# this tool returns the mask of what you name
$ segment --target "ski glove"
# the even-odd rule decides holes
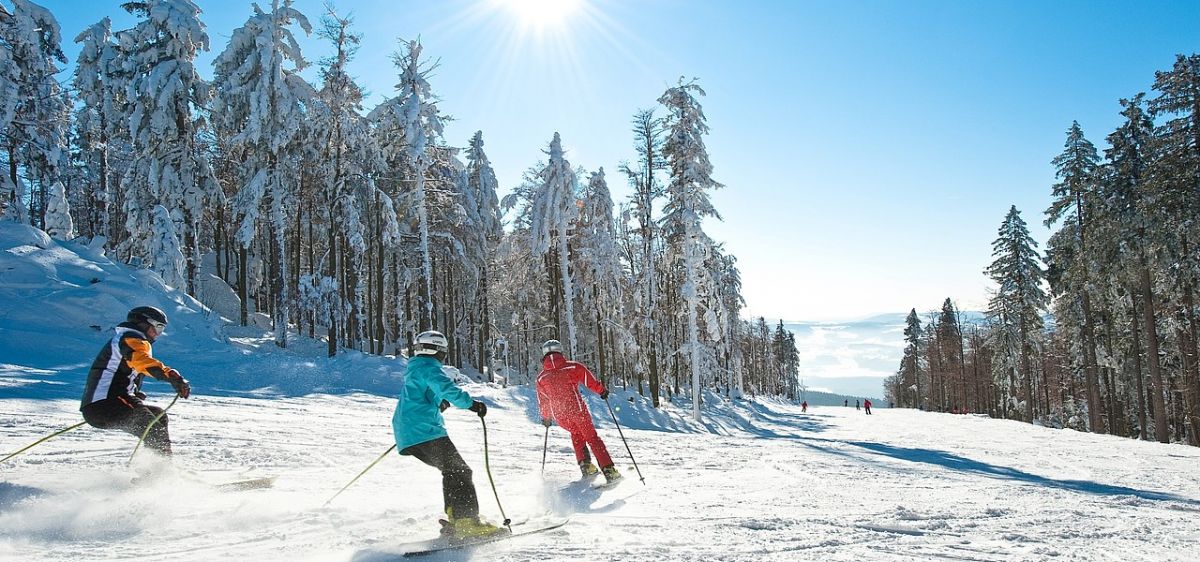
[[[190,396],[190,383],[180,375],[178,371],[171,369],[167,371],[167,380],[179,396],[186,399]]]
[[[439,405],[438,407],[440,412],[443,412],[450,407],[450,403],[446,400],[442,400]]]
[[[552,426],[552,422],[549,418],[545,418],[541,420],[542,425],[548,428]]]
[[[604,389],[599,395],[603,400],[607,400],[609,395],[608,389]]]
[[[487,406],[483,402],[476,400],[472,404],[469,408],[469,410],[477,413],[480,418],[486,417],[487,410]]]

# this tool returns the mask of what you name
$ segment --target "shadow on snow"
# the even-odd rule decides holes
[[[1200,501],[1174,494],[1099,483],[1085,480],[1062,480],[1041,476],[1013,468],[989,464],[939,450],[904,447],[872,442],[834,440],[789,436],[807,446],[826,453],[860,459],[857,455],[814,443],[843,444],[857,447],[878,455],[915,463],[929,464],[964,473],[982,475],[998,479],[1011,480],[1034,485],[1088,494],[1106,496],[1131,496],[1146,500],[1179,502],[1190,505],[1200,505]]]

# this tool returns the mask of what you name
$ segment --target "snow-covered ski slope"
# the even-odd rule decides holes
[[[540,474],[543,434],[531,389],[471,383],[466,389],[489,403],[487,422],[491,467],[505,512],[514,520],[570,515],[571,521],[561,529],[425,559],[449,560],[1197,560],[1200,549],[1200,448],[1133,441],[970,416],[878,409],[872,417],[848,407],[800,407],[777,400],[729,401],[709,395],[704,424],[689,422],[686,402],[654,411],[632,390],[614,392],[611,401],[647,482],[642,486],[602,401],[589,397],[594,416],[627,481],[608,491],[568,485],[577,475],[566,432],[552,427],[545,475]],[[133,486],[124,463],[135,443],[132,436],[85,427],[62,435],[0,465],[0,560],[391,560],[394,545],[433,537],[441,507],[439,475],[413,459],[392,454],[325,508],[321,504],[391,445],[390,419],[403,362],[348,353],[329,361],[322,344],[301,339],[282,351],[259,329],[230,329],[188,297],[164,289],[156,277],[108,261],[81,246],[43,240],[33,231],[0,225],[0,457],[79,420],[77,399],[86,369],[109,329],[131,305],[147,303],[166,307],[173,321],[154,353],[190,378],[196,393],[170,410],[176,464],[213,483],[257,476],[279,476],[271,489],[222,492],[188,478],[166,478]],[[501,519],[484,470],[482,424],[470,411],[446,412],[450,434],[472,467],[485,518]],[[150,381],[151,403],[167,404],[169,386]]]

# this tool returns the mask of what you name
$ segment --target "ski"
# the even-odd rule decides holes
[[[557,529],[565,525],[570,519],[564,519],[539,525],[535,523],[515,524],[512,532],[504,532],[488,536],[462,540],[455,540],[445,537],[399,545],[389,554],[398,554],[403,557],[408,558],[427,556],[440,552],[468,548],[528,535]]]
[[[612,482],[601,481],[597,483],[595,479],[587,478],[589,479],[578,480],[566,485],[557,488],[560,493],[575,493],[587,490],[602,491],[612,489],[625,480],[623,478]]]
[[[221,491],[238,491],[267,488],[272,487],[274,482],[277,477],[273,476],[269,477],[265,477],[214,484],[214,488]]]
[[[609,490],[614,488],[624,481],[624,478],[622,478],[614,481],[597,483],[590,486],[591,489],[596,490]]]

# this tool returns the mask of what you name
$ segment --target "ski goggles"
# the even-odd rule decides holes
[[[148,324],[155,329],[158,335],[165,335],[166,328],[166,324],[161,323],[153,320],[147,320]]]

